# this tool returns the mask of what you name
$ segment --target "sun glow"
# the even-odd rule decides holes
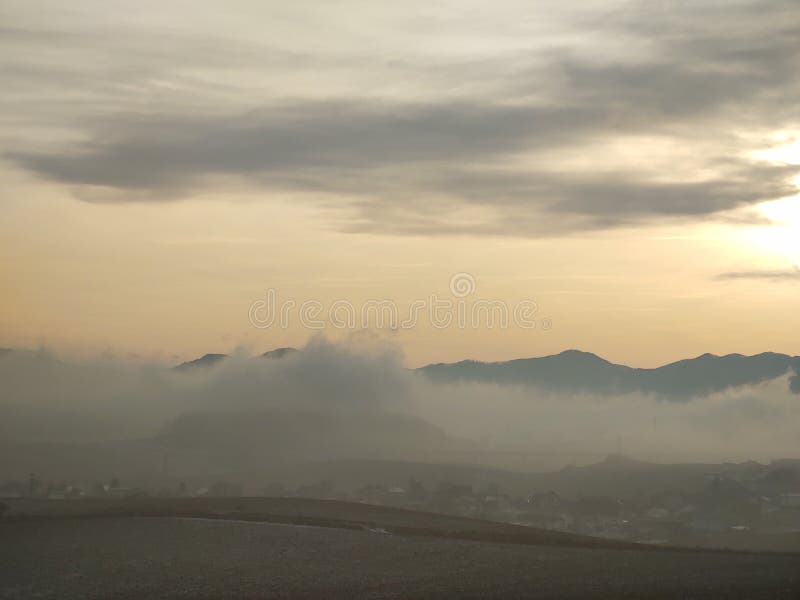
[[[800,176],[796,176],[793,181],[798,188],[798,195],[773,201],[765,202],[757,206],[758,213],[769,221],[771,225],[752,228],[748,234],[753,243],[765,252],[781,256],[790,261],[796,268],[800,268]],[[787,165],[800,165],[800,132],[783,132],[773,137],[774,146],[754,153],[754,157],[774,164]]]
[[[754,228],[750,233],[753,242],[767,252],[780,255],[791,261],[796,268],[800,268],[800,196],[760,204],[758,211],[775,225]]]
[[[800,165],[800,133],[783,133],[774,137],[776,144],[775,146],[752,153],[755,158],[778,164]]]

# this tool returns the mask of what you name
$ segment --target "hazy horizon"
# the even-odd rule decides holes
[[[526,470],[539,470],[593,462],[613,452],[658,462],[732,462],[796,457],[797,434],[793,425],[800,414],[800,397],[790,391],[787,374],[684,399],[666,399],[645,391],[578,391],[499,381],[437,381],[403,367],[400,349],[375,338],[334,343],[319,336],[298,353],[275,359],[262,359],[240,352],[217,364],[180,371],[127,364],[110,359],[72,364],[43,353],[10,353],[0,359],[0,373],[7,389],[13,389],[0,406],[6,425],[0,429],[0,442],[78,443],[157,438],[174,426],[186,427],[187,443],[201,445],[204,452],[225,457],[234,430],[254,444],[248,451],[267,469],[276,464],[275,451],[280,448],[278,463],[345,458],[383,458],[429,462],[463,462]],[[308,435],[320,417],[334,427],[355,427],[345,438],[319,447]],[[298,437],[268,451],[261,446],[276,433],[269,421],[289,418]],[[367,431],[354,424],[373,418],[384,433],[377,439],[366,440]],[[262,429],[266,438],[249,437],[248,426]],[[419,422],[393,421],[405,414]],[[584,375],[577,366],[572,376],[578,380]],[[390,442],[392,432],[406,432]],[[251,416],[239,424],[237,415]]]

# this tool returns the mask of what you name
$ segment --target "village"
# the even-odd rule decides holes
[[[669,545],[737,544],[773,547],[775,540],[795,536],[790,543],[796,545],[800,530],[800,488],[797,484],[798,461],[773,461],[774,468],[765,476],[749,478],[722,474],[710,476],[705,487],[689,492],[677,489],[655,489],[651,492],[620,496],[579,494],[569,496],[546,489],[531,489],[528,494],[508,493],[496,483],[477,485],[447,481],[427,486],[413,477],[390,485],[373,483],[343,490],[332,479],[291,487],[275,482],[259,487],[226,481],[217,481],[201,487],[190,486],[183,482],[154,489],[126,486],[117,478],[95,483],[41,482],[33,473],[27,481],[8,481],[0,484],[0,515],[3,510],[2,498],[30,498],[60,500],[91,498],[192,497],[231,498],[250,496],[339,500],[501,522],[610,539]]]

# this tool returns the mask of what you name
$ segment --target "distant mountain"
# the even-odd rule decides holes
[[[297,349],[290,347],[281,347],[264,353],[260,356],[264,357],[262,358],[280,359],[297,352]]]
[[[209,353],[199,358],[179,364],[174,369],[179,371],[190,370],[196,368],[203,368],[213,366],[218,364],[228,357],[228,354],[213,353]],[[283,358],[297,351],[297,349],[289,347],[282,347],[263,353],[260,357],[271,359],[278,359]]]
[[[720,356],[707,353],[697,357],[678,361],[656,368],[635,368],[610,362],[594,354],[577,350],[568,350],[558,354],[535,358],[526,358],[500,362],[485,362],[466,360],[454,363],[440,363],[428,365],[415,370],[435,382],[478,382],[505,385],[529,385],[555,392],[573,393],[620,394],[639,392],[674,400],[684,400],[732,388],[762,383],[789,374],[789,389],[796,394],[800,394],[800,356],[768,352],[750,356],[735,354]],[[175,366],[175,371],[189,371],[199,368],[207,368],[220,364],[229,356],[221,353],[208,353],[201,357]],[[281,347],[263,353],[259,358],[279,360],[301,351],[291,347]],[[14,349],[0,348],[0,356],[14,354]]]
[[[173,368],[176,370],[183,371],[198,368],[206,368],[217,364],[228,357],[224,354],[208,353],[201,357],[200,358],[185,362]]]
[[[791,371],[795,373],[790,384],[793,392],[800,393],[800,357],[768,352],[752,356],[733,354],[722,356],[707,354],[691,359],[683,360],[652,369],[634,368],[609,362],[593,354],[574,350],[569,350],[556,355],[487,363],[467,360],[455,363],[428,365],[417,370],[434,381],[443,382],[465,381],[517,385],[534,385],[555,392],[617,394],[636,392],[649,393],[675,400],[687,399],[740,386],[756,384],[782,376]]]

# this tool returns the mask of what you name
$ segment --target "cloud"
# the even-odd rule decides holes
[[[787,386],[788,375],[756,386],[746,386],[697,398],[688,403],[658,402],[651,396],[636,393],[619,395],[581,394],[556,394],[535,388],[473,383],[434,385],[435,393],[415,395],[419,414],[431,422],[445,427],[451,434],[485,441],[487,454],[518,451],[541,455],[552,454],[567,462],[582,453],[603,454],[621,450],[630,456],[661,462],[683,462],[765,460],[794,455],[797,437],[795,424],[800,412],[800,403]]]
[[[310,341],[302,353],[293,353],[281,359],[251,358],[241,350],[214,368],[177,371],[155,365],[135,366],[112,360],[99,360],[81,363],[59,358],[45,351],[7,351],[0,356],[0,378],[4,383],[0,393],[0,409],[9,410],[32,428],[17,428],[7,418],[0,430],[0,437],[31,436],[39,441],[79,438],[98,439],[115,439],[155,434],[165,421],[186,412],[210,410],[248,411],[273,407],[312,411],[317,410],[371,411],[401,408],[408,384],[395,348],[371,345],[368,356],[358,345],[333,345],[320,337]],[[79,425],[73,432],[70,425]]]
[[[374,58],[352,47],[349,40],[334,38],[329,46],[347,48],[338,54],[249,43],[222,44],[212,53],[200,35],[173,38],[174,53],[146,36],[102,36],[102,48],[129,68],[115,72],[106,65],[87,71],[76,65],[36,64],[27,80],[25,59],[13,71],[18,86],[61,94],[76,88],[93,91],[97,106],[69,121],[77,126],[76,138],[64,144],[19,144],[4,157],[38,176],[74,187],[78,196],[96,201],[169,201],[242,179],[259,194],[301,193],[311,201],[335,201],[342,211],[336,222],[345,230],[422,234],[460,233],[530,235],[645,224],[655,220],[729,218],[730,211],[794,194],[798,168],[749,159],[760,140],[776,130],[800,126],[800,111],[795,100],[800,92],[800,7],[787,1],[721,3],[709,0],[657,10],[648,2],[633,2],[592,22],[594,12],[561,14],[548,42],[522,50],[495,49],[461,60],[432,53],[423,57]],[[50,39],[84,59],[93,46],[78,35],[45,36],[17,27],[12,37],[35,55]],[[265,92],[260,80],[288,84],[314,76],[326,83],[292,87],[292,93]],[[159,102],[141,104],[122,92],[136,88]],[[381,81],[370,93],[356,93],[353,82]],[[496,10],[512,20],[520,7],[501,3]],[[242,77],[225,79],[213,74],[242,71]],[[335,93],[302,93],[328,85]],[[569,43],[576,31],[589,41]],[[401,94],[394,90],[399,82],[411,87]],[[475,212],[475,219],[460,218],[465,211]],[[172,86],[155,86],[154,81],[172,82]]]
[[[471,228],[472,233],[513,234],[600,228],[639,223],[654,218],[701,218],[797,192],[790,180],[800,168],[729,160],[716,162],[717,174],[699,181],[651,180],[633,170],[600,173],[560,172],[535,166],[519,169],[506,166],[519,152],[548,152],[586,136],[608,135],[611,127],[588,109],[570,110],[551,107],[477,106],[467,104],[382,106],[337,102],[313,102],[282,106],[234,117],[196,116],[121,117],[97,129],[91,140],[63,154],[13,152],[7,155],[25,168],[66,184],[88,186],[100,199],[176,199],[203,188],[212,176],[238,176],[268,190],[299,191],[340,198],[342,209],[351,213],[350,230],[382,230],[392,233],[457,233],[470,229],[452,217],[465,208],[485,208],[492,214]],[[117,194],[103,196],[98,190],[117,190]]]
[[[746,271],[730,272],[719,274],[716,278],[719,280],[739,280],[744,279],[784,282],[800,281],[800,269],[796,268],[793,270],[760,270]]]

